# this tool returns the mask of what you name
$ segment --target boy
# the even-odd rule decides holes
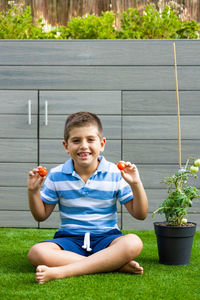
[[[106,140],[103,134],[101,122],[96,115],[88,112],[81,112],[70,115],[66,120],[63,143],[65,150],[71,157],[67,162],[52,169],[45,180],[42,191],[39,192],[45,178],[40,177],[37,168],[29,172],[28,185],[28,194],[30,210],[37,221],[44,221],[49,217],[58,202],[62,224],[53,239],[36,244],[30,250],[28,256],[30,262],[36,267],[36,281],[40,284],[53,279],[103,272],[117,271],[138,274],[143,274],[143,268],[134,259],[140,254],[143,245],[139,237],[133,234],[123,235],[117,226],[117,216],[116,199],[126,206],[129,213],[137,219],[142,220],[146,218],[148,209],[148,201],[136,166],[128,162],[124,170],[119,171],[116,165],[107,161],[100,154],[104,149]]]

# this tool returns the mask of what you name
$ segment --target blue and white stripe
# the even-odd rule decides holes
[[[54,168],[50,171],[41,191],[41,198],[45,203],[52,204],[58,204],[59,206],[61,222],[60,229],[77,234],[83,234],[87,231],[94,233],[100,233],[117,228],[117,199],[122,204],[126,203],[134,198],[130,187],[122,177],[118,169],[115,164],[106,161],[104,157],[100,157],[101,160],[95,173],[90,177],[86,183],[81,178],[74,170],[72,158],[65,163]]]

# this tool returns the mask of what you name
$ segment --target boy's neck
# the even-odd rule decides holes
[[[87,181],[91,176],[97,169],[100,161],[99,160],[98,158],[96,165],[91,165],[87,167],[82,167],[80,166],[76,167],[74,163],[74,168],[76,172],[84,181],[84,182],[88,182]]]

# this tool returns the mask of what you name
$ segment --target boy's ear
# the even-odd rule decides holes
[[[101,152],[105,151],[104,150],[104,148],[106,143],[106,139],[104,136],[101,140]]]
[[[68,153],[68,145],[64,139],[62,142],[62,143],[64,147],[66,152]]]

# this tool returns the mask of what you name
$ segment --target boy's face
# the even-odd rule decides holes
[[[105,138],[100,138],[97,127],[92,125],[87,126],[75,127],[70,130],[68,141],[63,141],[63,144],[67,153],[70,155],[74,162],[75,171],[79,171],[81,167],[87,168],[95,170],[98,165],[98,157],[101,152],[103,152],[106,140]]]

